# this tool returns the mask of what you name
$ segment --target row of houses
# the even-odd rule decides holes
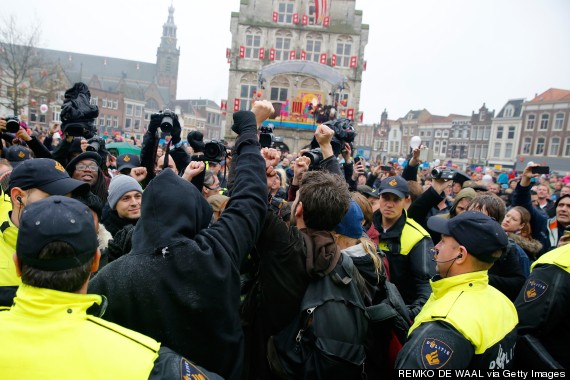
[[[356,149],[371,160],[383,162],[405,158],[411,153],[410,143],[412,136],[419,136],[425,146],[429,148],[431,160],[443,163],[453,163],[463,168],[471,166],[493,166],[499,168],[513,168],[519,170],[523,168],[530,162],[538,163],[550,166],[553,171],[570,172],[570,90],[551,88],[529,100],[522,98],[508,100],[497,114],[484,104],[470,116],[454,114],[446,116],[433,115],[427,110],[411,110],[403,117],[391,121],[386,111],[383,112],[379,123],[357,126]]]

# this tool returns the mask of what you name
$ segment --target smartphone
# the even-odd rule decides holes
[[[535,166],[537,167],[532,167],[531,172],[534,174],[549,174],[550,170],[549,171],[549,166]]]
[[[390,166],[383,166],[385,165],[381,166],[381,170],[387,172],[391,171],[393,168]]]
[[[354,156],[354,163],[356,164],[361,161],[361,157],[360,156],[356,156],[355,158]]]

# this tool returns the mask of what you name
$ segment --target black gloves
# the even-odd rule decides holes
[[[175,113],[173,119],[173,124],[171,136],[172,142],[173,145],[178,144],[181,140],[181,126],[179,122],[178,117]]]
[[[151,135],[155,135],[157,133],[158,129],[160,126],[162,118],[162,114],[158,113],[151,114],[150,121],[147,132],[151,134]]]
[[[248,133],[257,134],[257,123],[256,118],[254,113],[250,111],[239,111],[233,114],[233,118],[234,122],[231,128],[235,133],[241,136]]]
[[[203,152],[204,150],[205,145],[203,139],[203,135],[201,132],[197,131],[190,131],[187,136],[187,140],[191,147],[195,153]]]
[[[108,244],[109,256],[109,262],[113,261],[126,254],[130,252],[132,245],[132,236],[134,229],[134,225],[128,224],[116,233],[113,239],[109,240]]]

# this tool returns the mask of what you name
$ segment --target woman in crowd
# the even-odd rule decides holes
[[[503,229],[511,239],[515,241],[526,253],[530,261],[534,261],[538,258],[538,254],[542,248],[542,244],[538,241],[532,238],[531,223],[530,225],[531,216],[529,212],[524,208],[520,206],[515,206],[508,211],[501,224]]]

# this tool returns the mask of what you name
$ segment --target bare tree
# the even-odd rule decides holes
[[[22,107],[28,104],[28,91],[33,81],[33,74],[41,65],[41,61],[36,46],[38,42],[40,34],[40,30],[39,26],[26,27],[25,31],[19,29],[15,17],[11,16],[8,20],[0,24],[0,66],[1,70],[0,77],[0,86],[7,89],[6,97],[0,97],[0,104],[7,108],[12,110],[15,115],[19,114]]]

